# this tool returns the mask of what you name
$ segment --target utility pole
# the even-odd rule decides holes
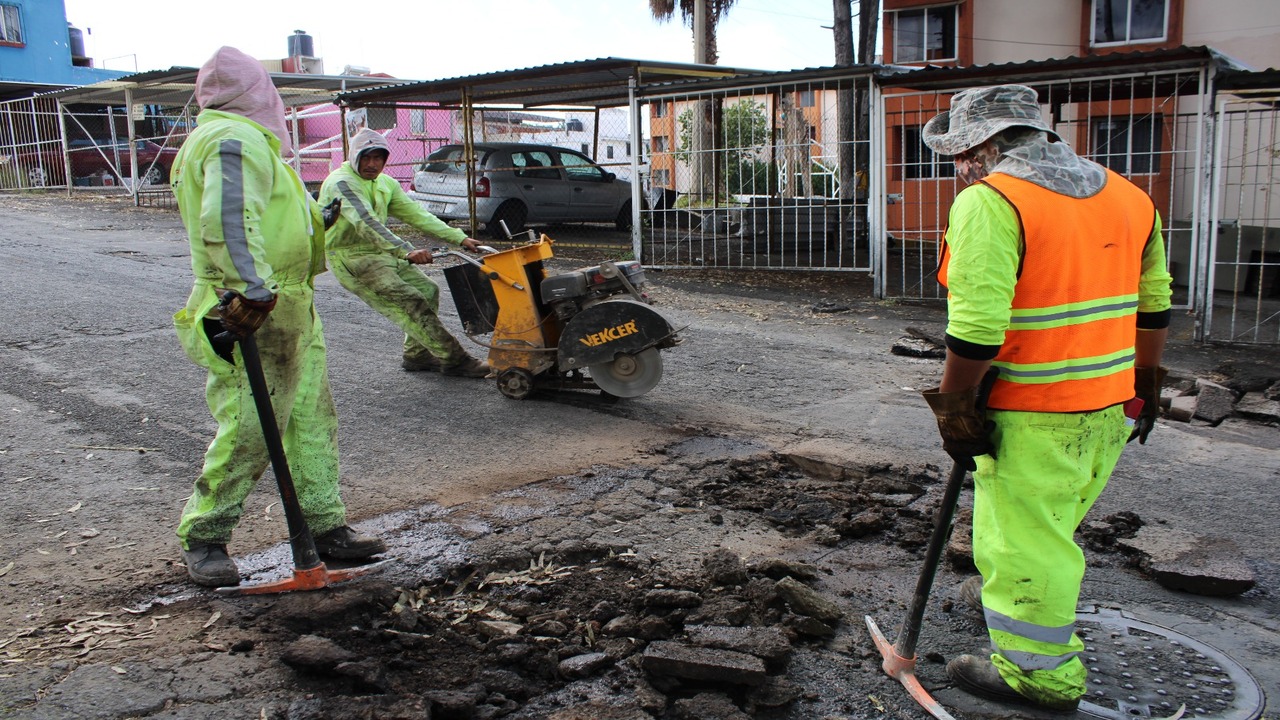
[[[703,99],[695,102],[693,125],[691,135],[693,154],[691,168],[693,175],[691,189],[696,194],[699,201],[711,200],[714,205],[715,191],[713,180],[713,146],[711,134],[714,124],[711,99]],[[708,39],[709,13],[708,0],[695,0],[693,24],[694,44],[694,61],[699,64],[710,64]]]

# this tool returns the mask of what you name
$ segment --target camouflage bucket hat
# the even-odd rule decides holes
[[[967,89],[953,96],[949,111],[942,112],[927,123],[922,132],[923,142],[937,154],[956,155],[980,144],[1006,128],[1020,126],[1030,127],[1045,131],[1055,138],[1061,139],[1043,119],[1035,90],[1024,85],[1003,85],[991,87]]]

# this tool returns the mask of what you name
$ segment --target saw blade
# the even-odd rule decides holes
[[[649,391],[661,380],[663,368],[662,359],[657,349],[650,348],[633,355],[620,355],[611,362],[590,365],[588,368],[592,379],[600,389],[617,397],[636,397]]]

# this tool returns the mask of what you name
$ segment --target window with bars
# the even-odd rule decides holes
[[[954,164],[949,156],[942,156],[935,153],[922,142],[922,126],[905,126],[897,128],[898,140],[897,146],[901,151],[901,179],[920,180],[954,177],[955,173]]]
[[[1093,27],[1091,39],[1091,46],[1114,46],[1143,43],[1161,42],[1166,40],[1169,0],[1093,0]]]
[[[20,7],[10,4],[0,3],[0,42],[18,45],[24,44]]]
[[[1124,175],[1158,174],[1161,170],[1161,147],[1162,119],[1159,115],[1134,118],[1112,118],[1093,121],[1093,152],[1092,159],[1118,173]]]
[[[426,126],[425,111],[421,109],[409,109],[409,118],[410,132],[415,135],[422,135],[426,134]]]
[[[815,94],[813,90],[802,90],[797,93],[797,105],[802,108],[815,107]]]
[[[901,10],[893,13],[893,62],[906,63],[957,59],[957,21],[958,5],[949,5],[915,10]]]

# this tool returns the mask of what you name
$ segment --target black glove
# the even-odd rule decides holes
[[[1143,406],[1135,420],[1134,427],[1127,442],[1137,439],[1144,445],[1160,413],[1160,398],[1163,381],[1167,374],[1167,369],[1163,367],[1135,367],[1135,397],[1143,401]]]
[[[336,222],[340,214],[341,206],[341,198],[335,198],[332,202],[322,208],[322,214],[324,227],[327,231]]]
[[[240,338],[253,334],[264,322],[276,303],[275,296],[268,301],[253,301],[234,291],[227,291],[222,297],[218,310],[223,327],[235,337]]]
[[[922,395],[934,413],[943,442],[943,448],[954,461],[969,471],[975,471],[976,465],[973,458],[979,455],[997,456],[990,436],[995,427],[994,422],[987,419],[985,413],[987,400],[991,387],[998,376],[998,370],[993,368],[987,372],[979,386],[956,392],[942,393],[936,388],[924,391]]]

